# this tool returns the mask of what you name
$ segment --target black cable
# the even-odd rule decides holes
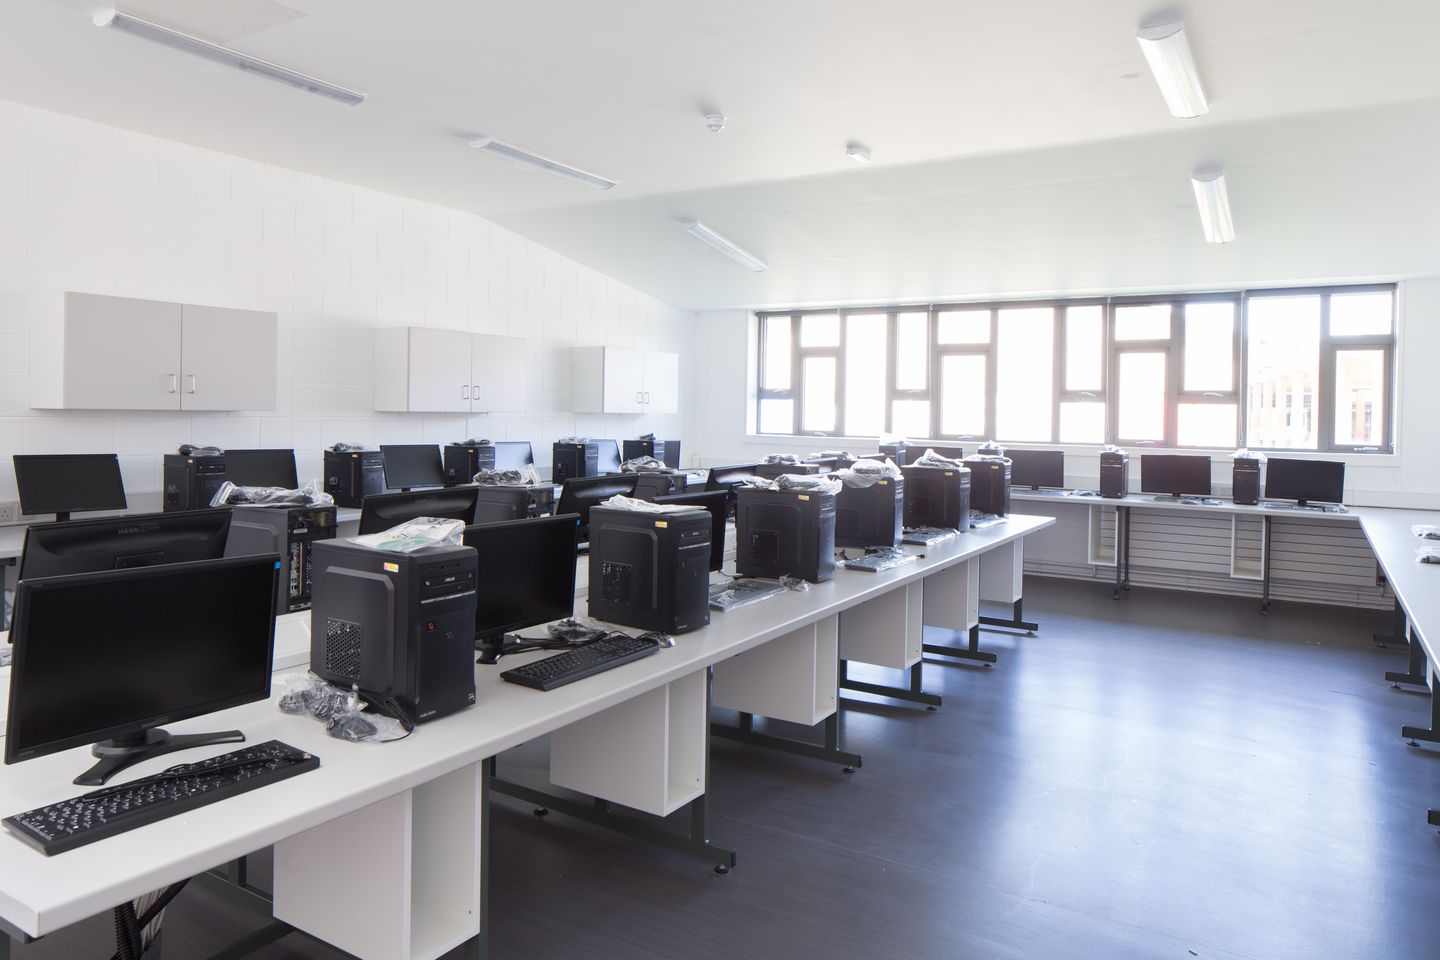
[[[188,878],[166,888],[158,900],[139,917],[137,923],[143,937],[143,930],[173,901],[189,882]]]

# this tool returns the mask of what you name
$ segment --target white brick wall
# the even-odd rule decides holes
[[[116,452],[131,495],[159,492],[161,455],[188,441],[197,445],[295,447],[302,479],[319,474],[322,447],[338,441],[357,443],[447,442],[472,437],[532,441],[538,464],[548,466],[552,441],[573,434],[622,439],[648,432],[682,440],[691,454],[691,313],[675,309],[471,214],[0,100],[0,500],[16,497],[10,458],[18,452]],[[193,415],[31,410],[28,405],[27,341],[35,302],[65,290],[279,312],[277,410]],[[415,325],[519,336],[528,339],[529,386],[525,416],[432,416],[372,412],[373,327]],[[673,416],[602,416],[570,413],[570,345],[633,346],[681,354],[681,413]]]

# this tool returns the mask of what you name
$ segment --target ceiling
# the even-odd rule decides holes
[[[664,300],[688,308],[928,299],[1422,275],[1438,271],[1440,200],[1432,183],[1440,116],[1440,63],[1429,48],[1440,29],[1440,4],[1410,0],[1211,1],[1167,10],[1131,0],[988,2],[774,0],[479,3],[442,0],[130,0],[125,8],[369,94],[365,104],[351,108],[89,24],[99,6],[82,0],[0,0],[8,20],[0,41],[0,97],[478,213]],[[1196,121],[1169,116],[1133,37],[1137,26],[1183,16],[1212,111]],[[1204,162],[1225,166],[1238,238],[1226,246],[1204,244],[1187,175]],[[483,133],[618,180],[603,193],[469,149],[464,141]],[[756,275],[697,242],[673,223],[696,216],[772,265]],[[852,139],[869,147],[875,160],[862,167],[844,155]],[[713,109],[728,116],[722,133],[707,132],[702,116]]]

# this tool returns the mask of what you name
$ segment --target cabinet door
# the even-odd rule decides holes
[[[413,412],[470,412],[472,343],[468,332],[412,327],[409,332],[409,410]]]
[[[273,313],[188,305],[182,307],[181,359],[181,410],[235,410],[258,411],[276,410],[277,315]]]
[[[672,414],[678,413],[679,390],[678,381],[678,355],[670,353],[645,352],[644,357],[644,375],[645,413]]]
[[[605,347],[604,354],[603,406],[605,413],[643,413],[644,371],[644,352],[635,349],[612,347]]]
[[[471,411],[478,413],[523,413],[525,409],[527,380],[526,343],[524,338],[476,334],[472,336],[472,370]]]
[[[179,382],[180,370],[181,305],[169,303],[67,292],[65,301],[64,380],[63,407],[74,409],[178,410],[180,406]]]

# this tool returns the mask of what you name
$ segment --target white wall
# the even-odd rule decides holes
[[[1440,509],[1440,418],[1435,415],[1437,400],[1435,385],[1440,374],[1440,278],[1403,281],[1400,285],[1400,345],[1397,452],[1394,456],[1348,456],[1346,474],[1347,501],[1362,505]],[[846,448],[858,453],[875,450],[875,439],[757,437],[747,432],[753,418],[747,405],[747,390],[753,388],[753,348],[749,340],[750,313],[739,310],[696,313],[694,341],[696,353],[707,360],[696,372],[695,450],[705,464],[752,461],[767,453]],[[1066,446],[1066,475],[1071,485],[1093,487],[1099,479],[1098,448]],[[1228,458],[1212,453],[1217,492],[1228,492],[1231,477]],[[1138,475],[1132,465],[1132,485],[1138,484]]]
[[[472,437],[533,442],[537,463],[549,466],[551,441],[572,434],[623,439],[651,431],[689,444],[691,316],[471,214],[192,147],[0,100],[0,462],[0,499],[16,498],[10,459],[16,453],[114,452],[119,454],[129,494],[159,493],[161,456],[182,444],[295,448],[302,478],[319,475],[322,447],[338,441],[367,444],[453,441]],[[58,310],[65,290],[279,312],[277,410],[194,415],[33,410],[28,407],[27,335],[40,310]],[[438,417],[372,412],[372,328],[404,324],[519,336],[528,340],[529,386],[525,416]],[[681,353],[681,412],[676,416],[611,416],[570,414],[569,346],[593,344],[630,346]],[[556,190],[581,189],[557,180]]]

